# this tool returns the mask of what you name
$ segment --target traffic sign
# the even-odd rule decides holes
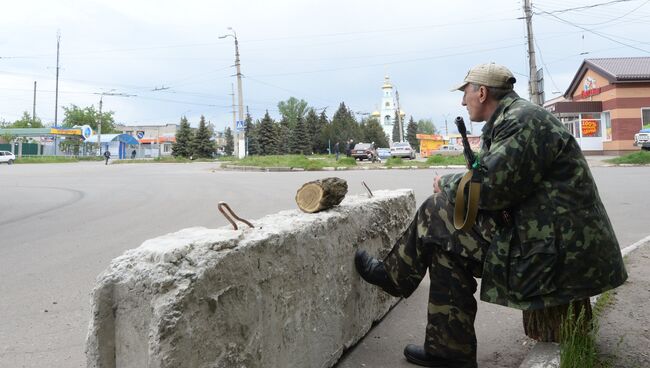
[[[236,130],[237,132],[241,132],[245,130],[245,121],[237,121],[236,124]]]

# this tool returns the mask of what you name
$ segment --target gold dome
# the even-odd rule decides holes
[[[377,111],[374,111],[371,115],[371,117],[380,117],[381,114]]]
[[[400,110],[400,116],[404,117],[406,114],[404,111]]]

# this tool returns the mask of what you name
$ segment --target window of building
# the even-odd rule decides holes
[[[384,123],[387,125],[391,124],[391,117],[390,115],[386,115],[384,118]]]
[[[580,136],[584,138],[596,138],[602,136],[601,131],[602,131],[601,126],[600,113],[590,113],[588,114],[581,114],[580,119]]]
[[[650,129],[650,108],[642,108],[642,129]]]
[[[386,102],[385,105],[387,107],[391,106],[390,105],[390,102]]]
[[[603,141],[611,141],[612,139],[611,118],[610,112],[603,112],[601,115],[601,122],[603,130],[602,134],[603,138]]]

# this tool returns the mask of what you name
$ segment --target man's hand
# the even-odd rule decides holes
[[[437,193],[441,192],[440,185],[439,187],[439,182],[441,177],[440,175],[436,175],[434,178],[433,188],[433,192],[436,193]]]

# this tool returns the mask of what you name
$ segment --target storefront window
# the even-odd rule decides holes
[[[603,112],[601,121],[603,126],[603,135],[604,141],[610,141],[612,140],[612,136],[611,121],[610,112]]]
[[[650,129],[650,108],[642,108],[642,121],[643,129]]]
[[[580,125],[581,125],[580,130],[580,134],[582,138],[588,138],[601,137],[600,114],[581,114]]]

